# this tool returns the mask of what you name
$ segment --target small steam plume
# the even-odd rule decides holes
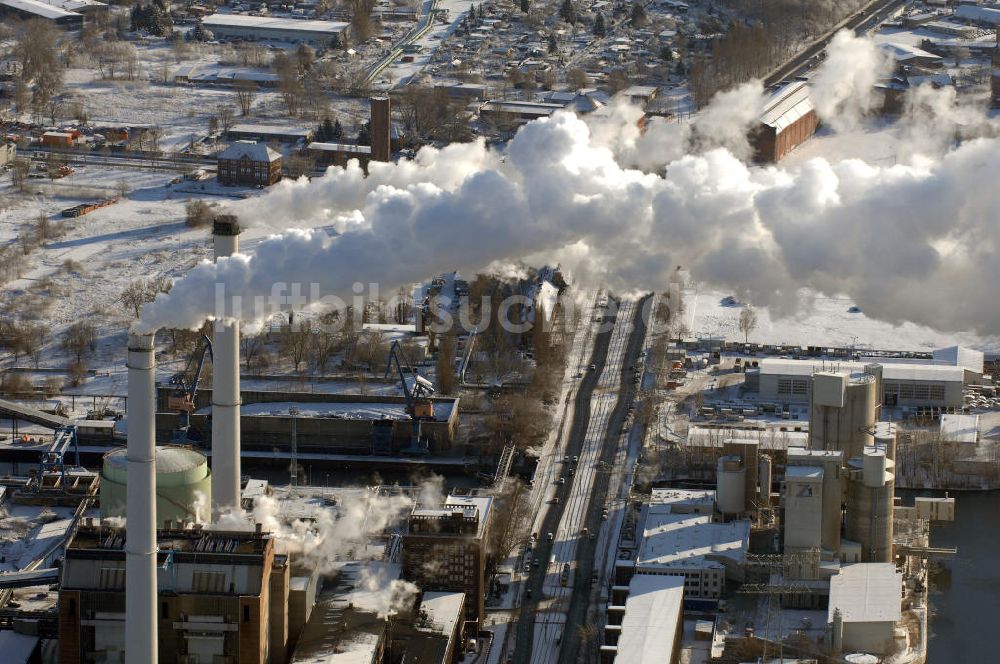
[[[262,530],[272,534],[281,553],[294,555],[296,563],[324,574],[333,572],[339,563],[346,560],[363,560],[370,557],[367,548],[368,543],[388,528],[401,522],[413,504],[411,499],[401,494],[385,495],[364,491],[348,491],[338,495],[338,503],[335,509],[317,505],[309,519],[288,520],[282,517],[280,501],[270,496],[257,498],[250,514],[235,510],[221,516],[212,527],[219,530],[248,530],[254,522],[261,524]],[[436,491],[436,485],[430,483],[427,488],[421,487],[421,493]]]
[[[624,292],[664,289],[675,266],[681,263],[700,281],[783,316],[803,306],[800,289],[851,297],[872,317],[892,322],[910,321],[939,329],[994,334],[1000,323],[991,285],[1000,281],[1000,217],[995,175],[1000,169],[1000,146],[988,121],[965,135],[987,135],[954,147],[954,127],[964,122],[954,102],[918,88],[904,126],[930,126],[944,150],[892,166],[814,158],[801,166],[757,168],[740,160],[742,129],[756,117],[746,99],[760,99],[760,86],[745,86],[703,111],[694,128],[631,135],[621,109],[618,122],[595,127],[567,112],[523,126],[502,154],[486,148],[482,141],[421,151],[413,162],[373,165],[367,179],[356,166],[331,170],[322,178],[280,184],[268,195],[241,204],[237,212],[256,224],[275,219],[312,228],[288,231],[261,241],[254,256],[239,256],[199,265],[143,310],[140,328],[198,327],[205,319],[236,316],[250,322],[262,316],[254,300],[270,295],[275,283],[320,284],[323,293],[350,301],[352,284],[378,282],[383,293],[451,268],[470,273],[496,263],[559,262],[564,272]],[[854,127],[875,104],[869,90],[879,71],[880,54],[871,41],[840,33],[812,85],[814,98],[824,122],[836,129]],[[650,145],[672,145],[657,175],[632,168]],[[218,285],[226,292],[225,307],[215,305]],[[628,135],[624,148],[616,147],[616,137]],[[725,108],[738,99],[740,112]]]
[[[395,614],[410,609],[420,590],[416,585],[403,579],[395,578],[390,574],[388,566],[382,565],[365,565],[361,570],[355,590],[351,595],[351,600],[355,607],[362,610],[376,613],[381,620]]]
[[[880,102],[873,86],[891,70],[891,61],[870,39],[856,36],[851,30],[841,30],[834,37],[827,49],[827,56],[810,81],[811,97],[821,120],[836,131],[840,132],[857,129],[864,119],[872,113]]]

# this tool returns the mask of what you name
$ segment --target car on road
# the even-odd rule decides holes
[[[585,527],[583,527],[581,533],[584,537],[585,536],[589,535],[589,528]]]
[[[576,463],[579,461],[579,457],[576,455],[575,454],[572,458],[572,460],[575,464]]]
[[[559,486],[560,485],[564,485],[566,482],[565,477],[560,477],[558,481]]]
[[[594,371],[592,370],[596,370],[596,363],[591,363],[589,366],[589,370]]]
[[[560,501],[558,496],[553,496],[550,502],[553,504],[559,504]]]
[[[590,533],[589,538],[591,540],[597,539],[596,538],[596,533]]]
[[[549,542],[551,542],[554,540],[554,536],[552,532],[548,532],[546,537]]]

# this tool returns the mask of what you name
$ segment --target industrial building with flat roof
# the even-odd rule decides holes
[[[609,607],[609,622],[606,628],[606,644],[600,648],[602,664],[673,664],[678,661],[681,642],[684,590],[684,579],[679,576],[658,576],[636,575],[626,588],[615,587],[615,595],[627,593],[623,607],[618,596],[612,599],[614,603]]]
[[[0,0],[0,15],[28,19],[41,19],[50,21],[58,26],[72,29],[81,28],[83,21],[83,15],[73,11],[68,11],[58,6],[37,0]]]
[[[893,652],[896,624],[901,620],[902,574],[897,571],[895,563],[859,563],[845,566],[830,581],[830,597],[828,611],[828,624],[832,626],[834,652],[864,652],[885,655]]]
[[[686,596],[709,599],[719,599],[724,595],[726,577],[742,579],[742,566],[749,546],[750,521],[740,520],[725,523],[713,522],[715,492],[672,490],[655,493],[655,500],[646,507],[642,538],[636,560],[616,560],[615,579],[617,585],[627,584],[636,575],[683,576]]]
[[[887,363],[880,363],[882,390],[880,403],[887,407],[940,408],[961,408],[963,404],[963,389],[966,379],[966,369],[960,366],[928,363]],[[760,399],[782,403],[809,403],[814,373],[826,371],[864,373],[872,364],[849,361],[839,362],[767,358],[760,360],[758,369],[746,372],[748,389],[757,390]]]
[[[320,48],[327,48],[342,44],[349,32],[349,24],[344,22],[292,19],[216,13],[202,19],[202,25],[219,39],[262,41],[273,41],[291,43],[308,43]]]

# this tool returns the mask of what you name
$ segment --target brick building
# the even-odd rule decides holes
[[[222,662],[229,664],[285,662],[288,636],[288,608],[289,568],[286,557],[274,555],[274,542],[269,536],[250,532],[230,532],[189,529],[158,531],[158,646],[160,662]],[[59,661],[63,664],[120,661],[125,644],[125,529],[82,526],[67,545],[59,597]]]
[[[753,131],[751,136],[757,161],[773,163],[779,161],[795,148],[813,135],[819,124],[819,119],[809,95],[809,89],[805,82],[797,81],[777,89],[766,104],[758,125]]]
[[[263,144],[250,141],[237,141],[218,155],[218,181],[224,185],[248,185],[269,186],[281,180],[282,159],[280,154]]]
[[[408,531],[402,539],[403,578],[415,583],[424,591],[448,591],[465,593],[465,607],[466,633],[476,634],[485,614],[484,598],[486,590],[485,573],[487,562],[487,543],[493,498],[485,497],[450,496],[441,507],[415,507],[409,518]]]

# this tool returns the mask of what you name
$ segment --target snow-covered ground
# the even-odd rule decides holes
[[[806,301],[812,304],[793,317],[773,318],[765,308],[758,309],[758,326],[749,336],[749,342],[757,343],[851,347],[885,350],[927,351],[956,344],[968,346],[988,352],[1000,352],[1000,337],[982,337],[969,333],[943,333],[924,326],[906,323],[898,325],[869,318],[862,312],[852,313],[853,302],[847,297],[830,297],[816,295]],[[739,328],[740,305],[724,305],[723,300],[729,293],[696,287],[685,292],[685,304],[686,324],[691,335],[697,337],[722,337],[731,341],[743,341],[744,337]]]

